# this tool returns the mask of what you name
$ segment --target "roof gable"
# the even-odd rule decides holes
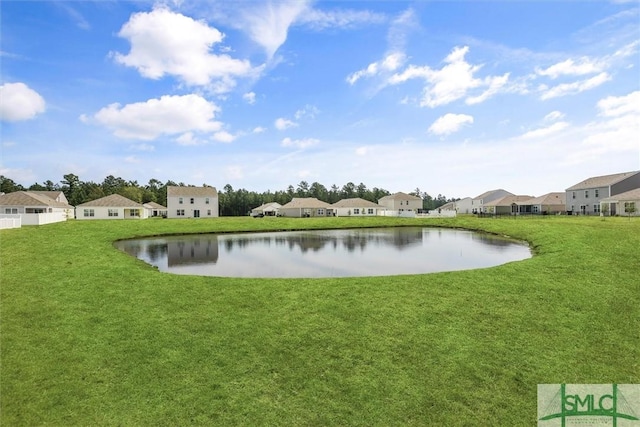
[[[640,171],[633,171],[631,172],[619,173],[615,174],[592,177],[586,179],[566,189],[567,191],[585,189],[595,188],[602,187],[607,187],[617,183],[636,174],[640,173]]]
[[[217,197],[218,195],[217,191],[215,187],[202,187],[180,186],[167,186],[167,197]]]
[[[402,192],[398,192],[393,194],[385,196],[379,199],[379,201],[388,200],[422,200],[421,198],[416,196],[407,194]]]
[[[383,206],[367,200],[360,198],[349,198],[347,199],[343,199],[331,205],[332,207],[341,208],[383,208]]]
[[[315,198],[293,198],[290,202],[281,207],[281,209],[302,208],[328,208],[332,206],[325,202],[319,200]]]

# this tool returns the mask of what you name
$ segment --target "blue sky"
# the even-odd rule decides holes
[[[85,181],[101,182],[108,174],[145,184],[152,178],[221,188],[226,184],[255,191],[282,190],[303,180],[331,186],[355,182],[396,192],[416,189],[450,197],[473,196],[497,188],[534,196],[564,189],[588,177],[640,169],[640,8],[637,1],[327,1],[182,1],[159,2],[77,1],[3,1],[1,5],[1,42],[0,115],[2,130],[0,173],[25,186],[73,173]]]

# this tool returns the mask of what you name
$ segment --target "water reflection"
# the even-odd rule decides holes
[[[335,277],[413,274],[487,267],[531,257],[528,247],[517,242],[491,235],[460,230],[423,228],[418,227],[399,228],[309,231],[186,236],[143,239],[118,242],[116,247],[165,271],[180,274],[187,274],[240,277]]]

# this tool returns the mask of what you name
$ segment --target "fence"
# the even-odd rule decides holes
[[[0,229],[21,228],[22,223],[21,220],[21,215],[3,214],[0,217]]]

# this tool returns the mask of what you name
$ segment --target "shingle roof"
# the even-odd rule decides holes
[[[349,198],[347,199],[343,199],[331,205],[332,207],[341,208],[383,208],[382,206],[373,202],[360,198]]]
[[[265,203],[258,207],[252,209],[253,211],[268,210],[275,210],[280,208],[281,206],[279,203],[275,202],[267,202],[269,203]]]
[[[47,190],[39,191],[41,190],[37,190],[35,191],[29,191],[29,192],[45,196],[55,200],[59,197],[61,193],[64,194],[63,192],[59,190],[55,191],[45,191]],[[65,198],[66,200],[66,195]]]
[[[529,205],[566,205],[566,193],[562,192],[552,192],[532,199],[525,202]],[[526,204],[521,202],[520,204]]]
[[[108,196],[84,203],[75,207],[107,207],[142,208],[142,205],[127,198],[118,194],[113,194]]]
[[[16,192],[0,195],[0,206],[44,206],[61,208],[72,209],[74,207],[63,202],[59,202],[49,197],[32,192],[23,191]]]
[[[497,190],[493,190],[487,191],[473,198],[475,200],[479,199],[483,199],[496,192],[501,191],[505,191],[507,190],[499,189],[495,189]],[[513,194],[508,192],[506,193],[509,193],[511,195]]]
[[[319,200],[315,198],[293,198],[290,202],[281,207],[281,209],[302,208],[329,208],[332,206],[325,202]]]
[[[178,186],[167,186],[167,197],[176,197],[180,196],[185,197],[217,197],[218,193],[215,187],[200,187]]]
[[[518,204],[529,204],[528,202],[533,198],[532,196],[522,195],[509,195],[493,201],[484,204],[484,206],[510,206],[515,203]]]
[[[586,179],[566,189],[567,191],[574,190],[586,189],[602,187],[607,187],[623,180],[627,178],[636,174],[640,173],[640,171],[631,171],[633,172],[628,172],[608,175],[592,177]]]
[[[402,192],[398,192],[381,198],[378,200],[405,200],[407,199],[412,200],[422,200],[421,198],[416,196],[407,194]]]
[[[632,190],[615,195],[601,200],[601,202],[607,202],[628,201],[635,201],[640,200],[640,187]]]
[[[168,208],[155,202],[151,201],[150,202],[144,203],[143,206],[154,209],[162,209],[166,210]]]

